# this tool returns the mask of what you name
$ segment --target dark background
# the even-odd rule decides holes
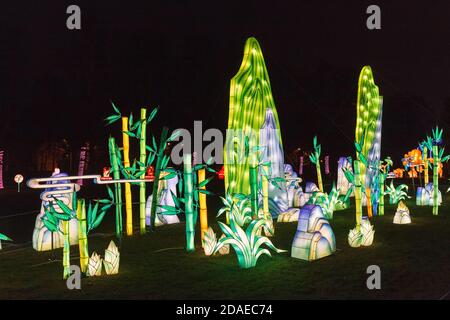
[[[299,147],[305,150],[311,150],[313,135],[318,134],[324,154],[329,154],[334,164],[338,156],[353,154],[357,83],[359,73],[364,64],[373,67],[375,81],[384,97],[382,156],[392,155],[396,166],[401,166],[399,159],[438,124],[444,128],[444,139],[449,137],[450,110],[450,3],[446,1],[336,1],[157,1],[28,1],[3,3],[0,9],[0,147],[6,151],[6,163],[10,173],[32,171],[36,149],[44,142],[66,139],[75,153],[85,141],[90,141],[104,158],[95,161],[95,170],[107,165],[107,138],[109,134],[120,135],[118,126],[105,128],[102,119],[112,113],[110,99],[127,115],[133,109],[136,116],[140,106],[160,106],[160,111],[150,130],[158,136],[162,125],[192,129],[194,120],[203,120],[203,129],[214,127],[225,131],[228,117],[229,82],[240,66],[246,37],[255,36],[262,47],[280,120],[286,154]],[[82,30],[72,32],[66,28],[66,7],[74,3],[81,7]],[[366,29],[366,7],[377,3],[381,8],[382,30]]]

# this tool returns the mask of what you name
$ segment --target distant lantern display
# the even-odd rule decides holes
[[[78,172],[78,176],[82,176],[84,175],[86,170],[87,170],[87,167],[89,159],[89,143],[86,143],[86,145],[82,147],[81,146],[80,154]],[[78,183],[81,187],[83,185],[83,181],[84,180],[80,179],[77,181],[77,185]]]
[[[327,154],[324,158],[325,164],[325,173],[327,176],[330,172],[329,161],[329,157]]]
[[[3,189],[4,188],[3,181],[3,167],[4,151],[0,151],[0,189]]]
[[[302,156],[300,156],[299,167],[299,175],[303,175],[303,169],[304,161],[304,157]]]

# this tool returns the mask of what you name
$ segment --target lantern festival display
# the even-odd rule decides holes
[[[3,189],[4,188],[3,181],[3,169],[4,155],[4,151],[0,151],[0,189]]]
[[[172,194],[177,197],[177,190],[178,178],[176,175],[168,180],[162,178],[168,174],[168,172],[161,172],[161,179],[159,179],[159,189],[158,193],[159,195],[157,204],[158,206],[156,210],[155,226],[162,226],[160,225],[179,223],[179,219],[177,215],[172,213],[168,213],[167,208],[161,206],[169,206],[175,208],[175,205]],[[146,225],[151,226],[151,217],[150,215],[152,210],[153,196],[154,195],[150,195],[147,200],[146,205]],[[167,210],[167,214],[163,214],[166,212]]]
[[[352,167],[350,162],[349,162],[347,157],[340,157],[338,161],[338,165],[337,186],[337,190],[338,188],[340,194],[343,195],[347,194],[348,191],[350,187],[350,183],[345,176],[344,172],[344,168],[345,169],[352,171]],[[353,191],[350,196],[354,195]]]
[[[291,257],[309,261],[316,260],[330,255],[334,253],[336,249],[336,243],[333,231],[329,223],[323,214],[320,206],[312,205],[305,205],[300,211],[298,219],[298,227],[292,244]]]
[[[262,142],[277,153],[277,157],[271,161],[272,178],[284,178],[284,157],[278,115],[272,95],[269,77],[259,43],[255,38],[251,37],[246,41],[243,60],[238,73],[232,78],[230,86],[230,101],[228,125],[224,153],[225,181],[225,189],[231,193],[250,194],[250,168],[257,166],[254,153],[254,147],[264,148],[260,141],[261,136],[270,138]],[[268,192],[272,207],[270,213],[274,216],[288,208],[286,190],[273,190]],[[246,136],[248,140],[248,146],[244,143]],[[271,132],[268,137],[267,132],[269,128]],[[259,134],[262,128],[265,133]]]
[[[64,187],[52,188],[51,185],[55,183],[61,184],[64,183],[70,184],[70,180],[63,180],[49,183],[49,186],[41,195],[42,202],[40,212],[36,218],[35,226],[32,239],[33,247],[36,251],[46,251],[64,247],[64,235],[59,232],[51,232],[44,224],[43,218],[45,215],[45,208],[50,205],[49,201],[44,197],[45,193],[57,191],[64,191],[68,189],[68,187]],[[70,237],[70,245],[78,244],[78,222],[76,218],[72,218],[68,223],[68,230]],[[72,208],[73,193],[64,193],[62,194],[57,194],[54,196],[64,202],[68,207]],[[61,173],[57,167],[51,177],[54,178],[65,177],[69,176],[65,173]],[[57,205],[55,205],[55,210],[60,213],[64,211]],[[60,221],[60,229],[62,230],[63,221]]]
[[[411,219],[409,210],[405,203],[403,201],[399,201],[396,213],[395,212],[393,223],[396,224],[409,224],[411,223]]]

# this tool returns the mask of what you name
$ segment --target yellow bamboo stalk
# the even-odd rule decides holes
[[[207,209],[206,198],[206,194],[202,193],[199,192],[199,197],[200,217],[201,239],[203,240],[204,238],[204,233],[208,230]],[[202,183],[205,179],[205,169],[203,168],[198,170],[198,184]],[[206,190],[206,186],[202,186],[204,187],[200,187],[200,189]]]
[[[371,218],[372,216],[372,208],[371,197],[370,188],[366,187],[366,199],[367,209],[368,217]]]
[[[86,273],[87,268],[89,259],[88,246],[87,238],[86,211],[85,203],[84,199],[79,199],[77,202],[77,211],[76,211],[78,223],[79,250],[80,256],[80,266],[82,273]]]
[[[132,207],[131,187],[130,183],[125,183],[125,190],[126,212],[126,232],[129,237],[133,234]],[[123,135],[122,133],[123,141],[123,157],[124,167],[130,167],[129,152],[129,136],[124,132],[128,131],[128,117],[122,117],[122,127]]]

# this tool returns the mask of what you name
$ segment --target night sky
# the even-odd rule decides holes
[[[173,1],[79,1],[46,1],[5,2],[0,9],[0,146],[21,166],[30,161],[29,155],[42,142],[64,138],[76,149],[86,140],[106,147],[106,139],[111,132],[118,134],[118,127],[105,128],[102,119],[112,112],[110,99],[126,114],[143,106],[160,106],[160,112],[150,130],[159,136],[161,126],[193,128],[193,120],[203,120],[203,129],[213,127],[225,130],[228,117],[229,83],[241,64],[245,41],[250,36],[256,37],[262,48],[280,121],[286,154],[298,147],[311,150],[313,136],[317,133],[324,153],[336,156],[354,154],[353,142],[356,112],[357,82],[360,70],[366,64],[373,68],[375,81],[384,97],[382,156],[391,155],[397,163],[403,154],[414,147],[437,124],[444,127],[444,139],[450,137],[450,3],[446,1],[309,1],[245,1],[245,5],[236,1]],[[71,4],[80,5],[82,13],[82,30],[72,32],[66,28],[66,7]],[[366,7],[377,3],[381,8],[382,30],[366,29]]]

